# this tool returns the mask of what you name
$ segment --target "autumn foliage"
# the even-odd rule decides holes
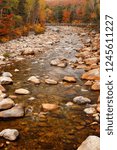
[[[19,37],[23,35],[27,36],[29,31],[33,31],[37,34],[42,33],[45,31],[44,23],[73,23],[78,24],[82,22],[92,22],[99,23],[99,18],[100,14],[99,10],[100,10],[99,0],[48,0],[0,0],[0,41],[5,41],[9,40],[13,38]]]

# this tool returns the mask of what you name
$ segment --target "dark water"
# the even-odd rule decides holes
[[[95,121],[93,119],[91,116],[87,116],[82,110],[87,106],[83,105],[81,106],[76,104],[71,107],[66,107],[66,103],[72,101],[74,97],[79,95],[88,97],[92,100],[92,104],[96,103],[99,93],[90,90],[89,87],[84,86],[84,81],[81,80],[80,77],[84,70],[80,70],[72,69],[69,64],[66,68],[53,67],[49,64],[52,59],[57,58],[66,58],[69,62],[76,58],[74,56],[76,51],[69,47],[67,50],[65,43],[61,41],[61,45],[64,45],[63,49],[56,48],[52,50],[34,58],[27,59],[22,62],[14,63],[16,64],[9,67],[5,67],[3,71],[10,71],[13,75],[13,81],[14,81],[13,85],[6,86],[7,92],[10,95],[14,95],[15,89],[20,88],[25,88],[32,92],[30,95],[22,96],[18,96],[15,100],[14,98],[15,103],[23,103],[26,107],[26,115],[24,118],[16,119],[4,120],[0,120],[0,130],[7,128],[14,128],[19,130],[20,135],[16,142],[12,142],[3,149],[8,150],[76,150],[83,140],[89,135],[99,135],[99,124],[95,125],[90,124]],[[73,76],[77,78],[77,83],[70,84],[66,83],[60,83],[57,85],[48,85],[43,82],[47,76],[52,79],[54,79],[61,82],[65,75],[69,75]],[[60,107],[58,110],[46,113],[40,117],[39,114],[42,110],[41,109],[41,103],[54,103],[59,105]],[[42,83],[37,86],[33,84],[28,82],[27,80],[31,75],[35,75],[40,77]],[[35,97],[35,100],[27,100],[31,97]],[[20,70],[19,72],[13,72],[16,68]],[[0,143],[5,141],[4,139],[0,139]],[[88,91],[83,91],[82,89],[86,89]]]

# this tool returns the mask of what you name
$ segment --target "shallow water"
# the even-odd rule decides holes
[[[17,96],[17,99],[13,99],[17,103],[24,103],[26,110],[26,117],[18,119],[0,120],[0,130],[7,128],[14,128],[19,130],[20,135],[16,142],[12,142],[8,145],[6,147],[7,150],[76,150],[83,140],[89,135],[99,135],[99,124],[91,125],[92,122],[95,122],[91,116],[87,116],[83,111],[86,105],[79,105],[75,104],[71,107],[66,107],[66,103],[72,101],[74,97],[79,95],[88,97],[92,100],[92,104],[96,103],[99,93],[97,92],[91,91],[89,87],[84,86],[84,81],[80,79],[81,74],[85,71],[82,70],[74,69],[73,70],[69,64],[66,68],[55,67],[50,65],[50,61],[56,58],[64,58],[68,60],[68,62],[76,60],[75,55],[75,48],[77,48],[79,44],[83,44],[79,40],[78,36],[75,32],[73,35],[67,35],[61,38],[60,42],[53,46],[53,49],[33,58],[27,59],[21,62],[18,62],[11,66],[5,68],[2,70],[11,72],[13,75],[13,81],[14,81],[13,85],[6,86],[7,92],[10,96],[14,94],[15,89],[20,88],[25,88],[32,92],[30,95],[22,96]],[[45,113],[41,118],[38,114],[42,111],[41,106],[42,103],[57,103],[60,107],[58,110],[50,112]],[[70,84],[61,82],[65,75],[69,75],[73,76],[77,78],[77,83]],[[27,81],[28,78],[33,75],[38,76],[41,80],[41,84],[37,86]],[[44,83],[44,79],[48,77],[54,79],[60,82],[58,85],[48,85]],[[27,100],[31,97],[35,97],[35,100]],[[19,72],[13,72],[16,68],[20,70]],[[0,139],[0,143],[6,140]],[[87,91],[81,90],[86,89]],[[73,43],[71,44],[72,39]]]

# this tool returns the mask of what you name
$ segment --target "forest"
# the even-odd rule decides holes
[[[27,35],[29,31],[33,31],[37,34],[42,33],[45,31],[45,24],[48,23],[64,23],[79,24],[83,22],[87,23],[90,22],[99,24],[100,14],[100,9],[99,0],[73,0],[71,3],[71,0],[66,0],[63,2],[62,0],[58,1],[54,0],[0,0],[0,32],[1,42],[5,42],[13,38],[19,37],[19,36],[23,35]]]

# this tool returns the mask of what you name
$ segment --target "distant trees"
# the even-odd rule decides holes
[[[0,0],[0,36],[2,36],[12,34],[18,34],[18,36],[22,35],[23,34],[29,30],[33,30],[39,33],[39,32],[43,33],[44,29],[43,28],[45,22],[54,23],[52,22],[59,23],[70,23],[89,22],[98,22],[100,17],[100,1],[98,0],[48,0]]]
[[[52,0],[50,1],[46,0],[47,4],[47,10],[49,10],[50,11],[52,16],[50,16],[49,14],[49,18],[47,17],[46,20],[48,22],[50,22],[50,18],[53,18],[52,22],[59,22],[59,23],[63,22],[67,23],[82,22],[95,22],[99,21],[100,13],[100,4],[99,0],[68,0]],[[49,12],[47,11],[46,11],[47,13]]]
[[[0,0],[0,34],[0,41],[6,41],[10,38],[11,38],[23,35],[27,35],[28,31],[31,30],[35,31],[37,33],[43,33],[45,29],[44,30],[45,16],[45,1],[43,0]],[[1,40],[1,39],[5,39],[3,40]],[[6,38],[3,38],[4,37]]]

